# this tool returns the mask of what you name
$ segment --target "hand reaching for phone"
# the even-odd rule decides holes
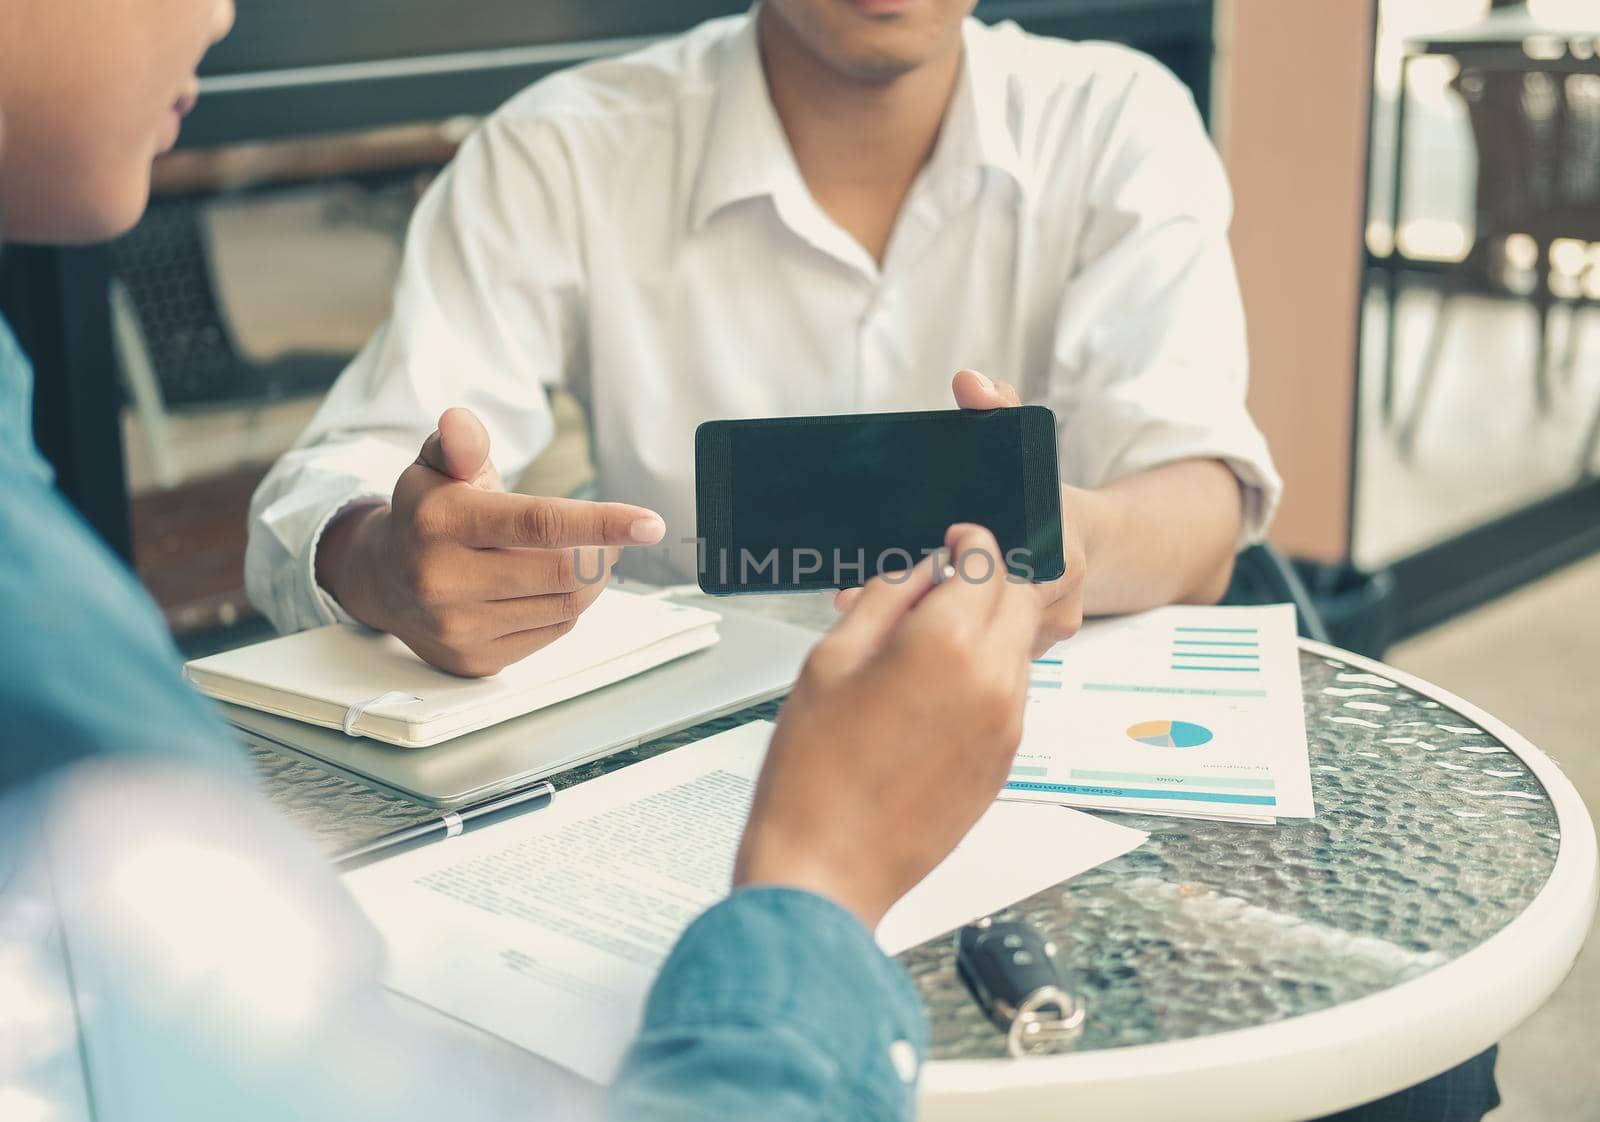
[[[603,591],[622,546],[655,544],[666,530],[658,514],[633,505],[507,494],[489,456],[489,433],[469,410],[450,409],[441,416],[437,430],[423,445],[416,461],[399,476],[390,504],[354,509],[336,519],[322,537],[317,556],[317,579],[352,616],[369,626],[395,635],[426,661],[450,672],[472,677],[492,674],[563,636]]]
[[[1039,630],[1042,601],[1031,586],[996,577],[977,583],[958,578],[936,581],[936,554],[893,583],[878,578],[864,586],[854,607],[816,647],[782,713],[763,768],[736,865],[734,885],[772,884],[803,888],[835,900],[874,929],[885,911],[947,856],[998,794],[1020,739],[1033,640]],[[951,556],[982,549],[999,556],[993,535],[978,526],[952,526],[945,539]]]

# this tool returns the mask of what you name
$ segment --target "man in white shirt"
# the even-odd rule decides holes
[[[274,468],[254,498],[247,574],[252,600],[286,631],[350,616],[397,635],[425,658],[456,673],[487,674],[560,636],[600,590],[580,580],[572,547],[651,545],[650,575],[685,580],[694,577],[693,429],[706,418],[1045,404],[1058,414],[1068,576],[1048,586],[1041,644],[1073,633],[1084,617],[1220,596],[1236,549],[1263,534],[1281,487],[1247,409],[1243,316],[1226,237],[1231,201],[1223,172],[1187,92],[1159,65],[1126,49],[1046,39],[968,19],[972,0],[769,0],[749,15],[712,22],[641,52],[541,80],[488,119],[426,196],[414,217],[391,317],[341,379],[297,446]],[[560,384],[587,408],[602,502],[498,494],[552,438],[547,386]]]

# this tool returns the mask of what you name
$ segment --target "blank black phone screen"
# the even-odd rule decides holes
[[[729,434],[729,556],[706,559],[714,566],[727,566],[720,579],[737,586],[835,586],[861,583],[878,573],[903,570],[943,544],[946,529],[955,522],[975,522],[993,531],[1004,553],[1031,548],[1026,497],[1021,410],[1002,410],[986,413],[940,412],[734,423]],[[1058,525],[1047,528],[1042,541],[1054,536],[1054,552],[1059,553]]]

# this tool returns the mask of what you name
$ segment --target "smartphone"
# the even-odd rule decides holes
[[[947,528],[958,521],[982,524],[996,536],[1002,556],[988,560],[997,577],[1048,582],[1064,575],[1055,414],[1040,405],[978,412],[959,410],[709,421],[695,432],[699,587],[711,594],[841,588],[864,583],[878,574],[903,571],[942,546]],[[984,578],[985,558],[968,558],[960,566],[969,581]]]

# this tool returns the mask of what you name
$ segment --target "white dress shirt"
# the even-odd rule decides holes
[[[340,379],[304,435],[263,482],[253,501],[247,576],[251,599],[284,631],[333,621],[334,607],[313,580],[315,543],[331,517],[352,502],[385,498],[447,407],[468,406],[486,423],[502,477],[514,480],[553,436],[546,384],[564,384],[588,410],[599,497],[645,505],[665,517],[672,556],[647,558],[652,578],[693,579],[694,428],[705,419],[951,408],[950,375],[965,366],[1016,384],[1023,399],[1055,409],[1063,481],[1092,488],[1172,460],[1209,456],[1229,463],[1243,485],[1246,541],[1262,535],[1281,489],[1264,442],[1245,409],[1247,366],[1242,309],[1226,235],[1232,205],[1223,170],[1186,89],[1150,58],[1120,47],[1035,37],[1013,26],[966,22],[964,67],[934,151],[904,202],[881,266],[809,195],[768,95],[751,15],[717,20],[637,53],[564,71],[536,83],[488,118],[426,195],[413,218],[391,317]]]

